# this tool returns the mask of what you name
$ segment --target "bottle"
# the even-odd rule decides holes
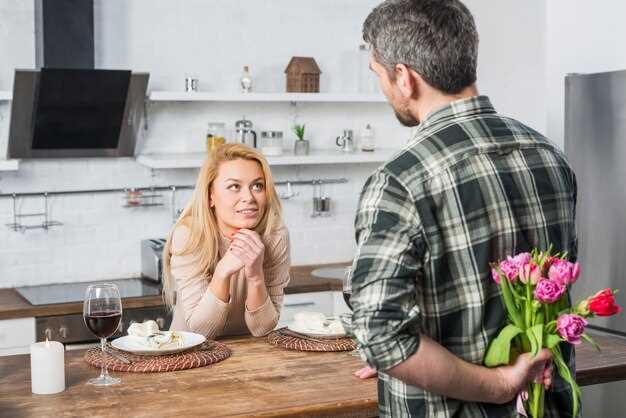
[[[370,124],[367,124],[365,128],[361,131],[360,146],[361,150],[365,152],[373,152],[375,148],[375,140],[374,133],[373,129]]]
[[[243,72],[240,80],[241,84],[241,89],[242,93],[250,93],[252,89],[252,78],[249,70],[249,66],[244,66],[243,68]]]

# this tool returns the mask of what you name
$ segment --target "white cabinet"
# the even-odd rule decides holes
[[[0,355],[25,354],[29,353],[30,349],[30,344],[36,342],[35,324],[35,320],[34,316],[29,318],[23,318],[0,320]]]

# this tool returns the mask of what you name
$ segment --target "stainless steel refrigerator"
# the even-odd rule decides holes
[[[618,304],[626,308],[626,70],[591,74],[571,74],[565,77],[565,153],[577,176],[578,190],[577,222],[578,242],[578,258],[582,266],[582,275],[572,289],[574,302],[607,287],[621,290],[616,296]],[[589,387],[583,390],[584,417],[618,417],[626,415],[626,383],[621,382]],[[626,313],[613,317],[591,319],[590,324],[615,334],[626,336]]]

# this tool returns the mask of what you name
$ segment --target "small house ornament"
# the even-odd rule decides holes
[[[315,93],[319,92],[319,80],[321,71],[316,62],[312,57],[292,57],[285,70],[286,76],[286,92]]]

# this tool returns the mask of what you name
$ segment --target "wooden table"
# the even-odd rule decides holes
[[[285,350],[267,344],[264,338],[243,337],[223,340],[233,351],[233,355],[223,362],[207,367],[176,372],[152,374],[130,373],[112,373],[124,379],[122,385],[105,388],[95,388],[84,383],[99,372],[82,361],[84,350],[66,352],[66,391],[55,395],[31,395],[29,355],[0,357],[0,417],[20,418],[25,417],[179,417],[200,416],[223,417],[377,417],[377,404],[376,379],[362,380],[352,376],[352,372],[361,365],[360,360],[347,353],[310,353]],[[577,380],[582,386],[626,379],[626,339],[612,336],[593,336],[603,349],[600,354],[587,344],[577,347]]]
[[[66,352],[66,391],[53,395],[31,395],[30,368],[30,357],[26,355],[0,357],[0,417],[14,418],[29,417],[188,417],[195,416],[218,417],[306,417],[310,418],[329,417],[373,417],[378,415],[376,379],[360,380],[352,375],[353,371],[362,366],[360,360],[346,352],[326,353],[302,352],[286,350],[268,344],[265,338],[243,337],[223,340],[233,351],[232,356],[222,362],[206,367],[175,372],[147,374],[137,373],[111,373],[122,378],[122,385],[100,388],[85,384],[88,379],[97,376],[100,370],[87,365],[83,360],[84,350]]]

